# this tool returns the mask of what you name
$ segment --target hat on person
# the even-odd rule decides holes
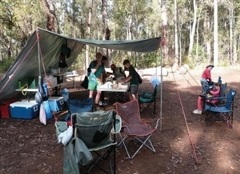
[[[209,65],[205,67],[207,68],[211,67],[214,68],[214,65]]]

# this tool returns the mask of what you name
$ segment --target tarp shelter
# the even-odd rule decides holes
[[[70,66],[81,52],[82,52],[85,45],[88,45],[115,50],[131,51],[136,52],[150,52],[158,50],[160,43],[160,37],[148,39],[140,40],[123,40],[119,41],[107,40],[102,40],[80,39],[71,38],[39,28],[37,28],[33,34],[29,38],[26,44],[18,56],[15,61],[8,70],[0,82],[0,102],[18,95],[20,93],[15,91],[18,87],[19,80],[26,78],[24,77],[32,76],[36,77],[39,76],[39,72],[50,72],[50,67],[58,67],[59,62],[59,58],[61,51],[62,44],[66,44],[71,50],[70,56],[66,60],[67,65]],[[47,69],[42,69],[45,67]]]

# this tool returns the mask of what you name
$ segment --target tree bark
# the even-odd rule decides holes
[[[93,0],[92,1],[91,6],[89,6],[88,18],[87,25],[87,38],[90,38],[91,22],[92,11],[93,5]],[[85,60],[85,69],[87,75],[87,70],[89,63],[89,45],[86,45]]]
[[[231,65],[234,65],[233,52],[233,10],[234,12],[233,8],[233,4],[231,2],[229,5],[229,31],[230,33],[229,38],[230,36],[229,41],[230,41],[229,45],[229,49],[230,61]]]
[[[214,66],[218,66],[218,0],[214,0]]]
[[[188,58],[191,58],[192,48],[193,50],[194,39],[196,27],[197,19],[197,5],[195,0],[193,0],[194,15],[193,24],[191,28],[190,35],[190,41],[188,54]]]
[[[57,18],[55,12],[54,6],[52,0],[42,0],[46,13],[47,17],[47,21],[46,26],[47,30],[51,31],[56,32],[56,27],[57,29],[58,34],[60,32],[59,30]]]
[[[175,44],[175,61],[174,63],[178,64],[179,62],[179,55],[178,40],[178,22],[177,17],[178,13],[177,8],[177,0],[174,0],[174,22],[175,20],[174,24],[174,28]]]
[[[159,0],[159,1],[161,5],[161,9],[162,23],[162,29],[161,33],[162,33],[161,38],[161,42],[163,57],[163,61],[164,59],[163,64],[165,65],[169,64],[168,55],[168,49],[167,44],[168,46],[167,33],[167,15],[166,0]]]

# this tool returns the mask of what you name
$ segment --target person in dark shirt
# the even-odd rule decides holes
[[[112,64],[111,66],[111,70],[113,71],[112,75],[113,74],[115,79],[121,78],[126,76],[125,75],[121,67],[118,67],[114,64]]]
[[[130,61],[126,59],[126,60],[123,61],[123,64],[124,68],[128,70],[129,71],[129,75],[121,81],[124,83],[128,83],[128,82],[130,83],[129,92],[129,96],[130,100],[132,100],[137,99],[138,95],[139,80],[138,75],[138,74],[135,69],[130,63]]]

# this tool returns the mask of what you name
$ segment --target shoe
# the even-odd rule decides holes
[[[202,111],[197,109],[192,112],[195,114],[202,114]]]

